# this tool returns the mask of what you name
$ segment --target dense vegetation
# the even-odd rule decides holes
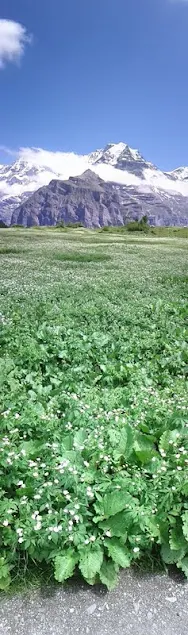
[[[186,417],[186,299],[187,291],[186,282],[187,242],[182,238],[133,237],[116,233],[90,232],[79,228],[75,231],[2,230],[0,234],[0,259],[2,272],[0,329],[1,345],[0,389],[1,393],[0,502],[1,527],[0,589],[5,589],[20,571],[25,572],[32,562],[46,563],[53,568],[56,580],[60,582],[72,576],[77,569],[91,585],[99,580],[110,589],[116,584],[119,569],[146,557],[162,557],[164,563],[175,563],[188,576],[188,425]]]

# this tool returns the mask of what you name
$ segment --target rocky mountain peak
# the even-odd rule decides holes
[[[139,150],[131,148],[128,144],[121,142],[116,143],[109,143],[102,149],[98,149],[88,155],[77,155],[73,153],[52,153],[38,149],[34,152],[29,154],[31,161],[26,161],[23,153],[13,164],[0,166],[0,219],[9,224],[11,220],[12,214],[17,207],[25,203],[32,193],[53,182],[52,187],[58,198],[63,187],[65,192],[76,187],[77,197],[79,191],[89,189],[96,192],[96,196],[100,194],[99,190],[107,183],[114,183],[113,190],[115,198],[118,190],[122,194],[122,190],[137,198],[143,207],[153,197],[166,209],[167,203],[173,213],[177,208],[180,212],[181,221],[186,225],[185,213],[188,209],[188,168],[178,168],[171,172],[163,172],[143,157]],[[112,193],[112,187],[109,191],[109,207]],[[152,214],[151,222],[153,222],[154,215]]]

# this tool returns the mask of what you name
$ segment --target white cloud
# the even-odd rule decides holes
[[[54,172],[57,173],[64,178],[69,178],[70,175],[75,176],[82,173],[87,169],[88,165],[87,163],[88,159],[87,155],[77,155],[72,152],[68,153],[58,151],[54,152],[49,151],[41,148],[33,148],[25,147],[20,149],[18,155],[21,160],[26,161],[32,164],[49,168]]]
[[[88,169],[93,171],[106,181],[113,181],[124,184],[131,185],[139,185],[140,181],[136,176],[125,171],[115,169],[114,167],[106,164],[93,165],[88,160],[88,155],[78,155],[72,152],[68,153],[62,152],[53,152],[41,149],[42,148],[20,148],[19,153],[19,159],[26,161],[34,165],[46,167],[46,168],[51,170],[60,177],[58,178],[67,179],[71,176],[78,176]]]
[[[110,165],[104,164],[93,165],[88,162],[88,155],[78,155],[73,153],[55,152],[48,151],[40,148],[26,148],[20,148],[18,155],[21,160],[26,161],[32,164],[45,167],[51,170],[60,178],[67,179],[71,176],[76,176],[82,174],[85,170],[90,169],[106,181],[116,182],[124,185],[141,186],[145,185],[150,188],[159,189],[173,193],[179,193],[188,197],[188,183],[179,180],[173,181],[159,170],[157,171],[151,168],[144,170],[144,180],[125,170],[119,170]],[[51,178],[54,178],[52,174]]]
[[[19,23],[9,20],[4,19],[0,19],[0,69],[4,68],[7,62],[12,62],[16,63],[19,62],[24,53],[25,47],[26,44],[31,42],[31,36],[28,35],[25,27]]]

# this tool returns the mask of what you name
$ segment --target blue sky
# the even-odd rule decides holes
[[[162,168],[169,169],[188,164],[188,0],[106,0],[29,0],[0,0],[0,18],[13,21],[22,25],[27,30],[21,34],[32,36],[32,41],[23,42],[23,55],[18,64],[7,58],[0,65],[0,145],[15,149],[21,146],[35,146],[54,151],[61,150],[86,153],[111,142],[123,141],[134,147],[138,147],[145,156]],[[6,162],[11,160],[1,150],[0,161]]]

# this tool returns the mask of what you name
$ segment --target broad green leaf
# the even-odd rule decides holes
[[[187,497],[188,497],[188,481],[185,483],[184,483],[181,489],[182,489],[182,493]]]
[[[5,578],[7,578],[9,574],[9,567],[4,557],[1,557],[0,560],[0,579]]]
[[[113,447],[117,446],[118,443],[120,438],[120,431],[118,429],[112,428],[108,428],[108,435],[110,443],[111,446]]]
[[[105,544],[107,547],[109,555],[115,563],[124,568],[126,568],[130,566],[131,560],[131,556],[130,552],[126,546],[122,546],[120,542],[117,538],[113,538],[106,541],[105,540]]]
[[[161,548],[161,554],[163,559],[166,564],[173,564],[178,562],[179,560],[183,558],[185,554],[185,550],[184,549],[172,550],[168,544],[163,544]]]
[[[78,561],[78,555],[71,549],[67,549],[67,551],[61,553],[61,555],[57,555],[54,562],[55,566],[55,572],[54,574],[55,578],[58,582],[62,582],[67,579],[71,577],[73,575],[75,567]]]
[[[134,439],[134,434],[133,430],[130,425],[127,424],[123,429],[121,432],[120,438],[117,446],[114,451],[113,455],[115,460],[119,458],[120,456],[124,456],[125,458],[129,457],[133,449]]]
[[[9,567],[4,557],[1,557],[0,560],[0,589],[2,590],[6,590],[9,586],[11,582],[10,572],[9,571]]]
[[[143,434],[142,433],[138,433],[136,438],[134,442],[134,448],[136,455],[140,462],[144,464],[150,462],[153,456],[157,454],[154,447],[153,441],[151,440]]]
[[[182,518],[183,522],[183,533],[187,541],[188,541],[188,511],[187,511],[183,514]]]
[[[147,464],[147,472],[150,472],[152,474],[157,474],[159,470],[160,471],[162,463],[162,460],[159,454],[158,453],[158,458],[156,455],[154,456],[155,460],[150,460]]]
[[[81,429],[75,433],[74,438],[74,447],[79,447],[83,445],[85,440],[86,440],[87,436],[88,436],[86,431],[83,429]]]
[[[10,585],[11,581],[11,577],[10,576],[6,576],[8,577],[0,578],[0,590],[5,591]]]
[[[187,578],[188,578],[188,556],[185,557],[177,563],[177,567],[181,569],[184,573]]]
[[[141,528],[143,524],[143,528],[144,526],[149,531],[153,538],[154,537],[159,537],[160,535],[160,529],[159,524],[157,518],[151,517],[153,516],[149,517],[145,516],[140,519],[141,521]]]
[[[113,562],[109,561],[104,561],[100,570],[99,574],[101,582],[107,587],[109,591],[114,589],[116,587],[118,580],[118,567]]]
[[[187,548],[188,551],[188,545],[182,531],[182,529],[181,527],[177,527],[172,529],[171,528],[170,534],[169,543],[172,550],[185,549]]]
[[[135,505],[135,500],[127,491],[123,490],[116,490],[116,491],[106,494],[101,502],[96,504],[95,508],[97,513],[106,518],[113,516],[120,512],[128,506]]]
[[[90,578],[84,578],[87,583],[92,586],[94,586],[96,584],[97,580],[97,575],[99,574],[96,574],[96,575]]]
[[[85,551],[80,553],[80,557],[79,566],[81,572],[83,576],[86,580],[93,579],[100,570],[103,560],[103,551],[99,545],[94,545],[92,546],[88,546],[85,550]]]
[[[63,457],[62,455],[59,459],[59,461],[62,461],[66,459],[70,461],[72,463],[76,463],[77,458],[81,461],[81,457],[80,452],[78,452],[75,450],[66,450],[65,452],[64,450]]]
[[[62,438],[61,451],[64,452],[64,450],[68,451],[72,450],[73,446],[73,437],[70,433],[69,435],[66,435],[66,437]]]
[[[112,536],[120,537],[124,539],[124,541],[126,541],[127,535],[127,527],[129,526],[130,522],[130,520],[127,524],[127,516],[126,512],[121,512],[113,516],[109,517],[109,519],[99,525],[106,531],[110,529]]]

